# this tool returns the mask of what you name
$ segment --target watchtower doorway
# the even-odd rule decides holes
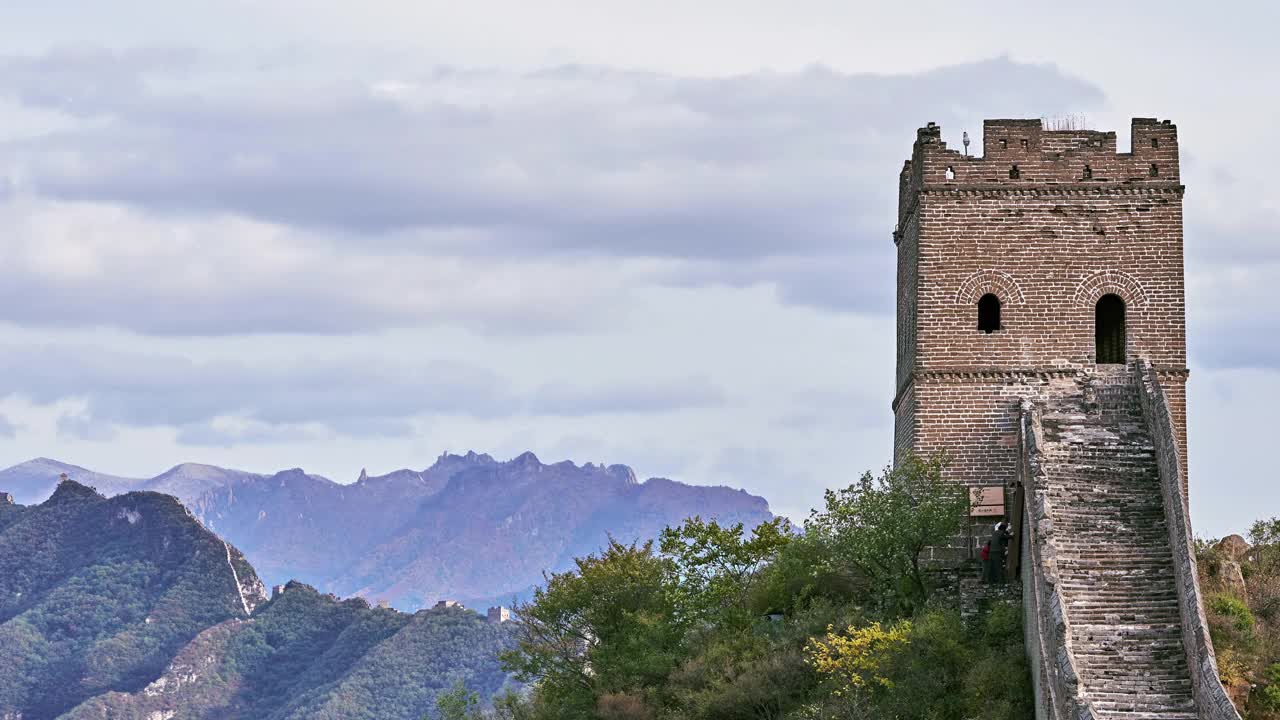
[[[1124,364],[1126,360],[1126,328],[1125,305],[1122,299],[1114,294],[1106,294],[1098,300],[1095,310],[1095,336],[1096,364]]]

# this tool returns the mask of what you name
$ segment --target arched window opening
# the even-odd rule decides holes
[[[1096,306],[1095,319],[1096,363],[1101,364],[1124,364],[1126,360],[1126,347],[1125,306],[1123,300],[1118,295],[1108,294],[1099,299]]]
[[[989,334],[1001,329],[1001,303],[996,295],[989,293],[982,296],[978,303],[978,330]]]

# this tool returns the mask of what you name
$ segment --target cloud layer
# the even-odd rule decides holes
[[[877,313],[890,306],[894,180],[917,124],[930,120],[973,128],[982,114],[1050,114],[1099,104],[1101,92],[1052,68],[998,59],[913,75],[846,74],[824,69],[700,79],[577,65],[527,73],[436,67],[395,77],[331,80],[294,66],[256,74],[221,58],[176,51],[80,52],[0,59],[0,89],[31,112],[54,113],[65,122],[55,131],[0,142],[0,162],[10,170],[0,192],[0,221],[13,230],[0,239],[0,319],[29,326],[116,326],[147,334],[337,333],[446,324],[499,333],[589,329],[607,321],[630,288],[655,285],[772,284],[786,302]]]
[[[41,406],[70,400],[82,403],[80,410],[64,414],[57,420],[58,435],[85,440],[110,440],[115,427],[178,428],[178,442],[198,445],[243,442],[266,443],[340,435],[355,437],[389,437],[409,435],[415,418],[454,416],[487,420],[522,415],[582,417],[605,414],[646,414],[720,406],[725,402],[723,391],[704,378],[665,379],[648,377],[593,388],[554,382],[523,392],[490,370],[441,360],[392,360],[372,354],[300,359],[286,362],[197,361],[181,356],[115,351],[89,346],[59,345],[38,347],[0,346],[0,397],[15,396]],[[0,436],[13,435],[13,427],[0,416]]]

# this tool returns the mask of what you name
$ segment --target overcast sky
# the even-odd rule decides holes
[[[1192,503],[1199,533],[1219,536],[1280,512],[1270,435],[1280,392],[1280,177],[1270,156],[1280,100],[1268,85],[1280,60],[1272,35],[1280,16],[1272,3],[1145,5],[1077,1],[1045,11],[945,2],[867,9],[845,1],[460,1],[174,0],[8,0],[0,19],[0,291],[0,466],[46,455],[114,474],[149,476],[188,459],[265,472],[297,465],[346,483],[360,472],[426,467],[444,450],[629,464],[641,475],[744,487],[796,519],[821,500],[821,491],[889,461],[892,425],[894,220],[897,173],[919,126],[935,120],[954,146],[965,129],[980,143],[981,118],[1083,115],[1094,129],[1116,129],[1125,148],[1131,116],[1154,116],[1178,123],[1186,194]]]

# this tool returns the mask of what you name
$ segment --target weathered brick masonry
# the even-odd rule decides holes
[[[1124,301],[1126,359],[1148,357],[1161,376],[1175,414],[1185,468],[1185,350],[1182,203],[1176,126],[1166,121],[1134,119],[1131,152],[1119,153],[1115,132],[1044,130],[1040,120],[988,120],[984,125],[982,157],[969,157],[946,146],[935,124],[921,129],[900,177],[899,220],[894,236],[898,249],[898,330],[895,453],[946,451],[953,457],[949,476],[972,486],[1007,485],[1015,476],[1017,398],[1063,374],[1072,374],[1095,367],[1095,307],[1102,296],[1112,293]],[[977,303],[987,293],[1000,299],[1000,327],[990,334],[979,329]]]
[[[912,155],[901,173],[898,227],[898,327],[895,456],[941,451],[950,456],[947,477],[972,487],[1014,486],[1003,509],[1017,532],[1008,570],[1019,570],[1038,718],[1057,720],[1240,720],[1222,688],[1204,618],[1186,502],[1186,380],[1182,216],[1176,127],[1166,121],[1134,119],[1131,152],[1118,153],[1114,132],[1044,130],[1039,120],[987,120],[981,158],[947,149],[935,124],[919,129]],[[969,537],[933,551],[936,561],[969,556],[1001,507],[979,503]]]

